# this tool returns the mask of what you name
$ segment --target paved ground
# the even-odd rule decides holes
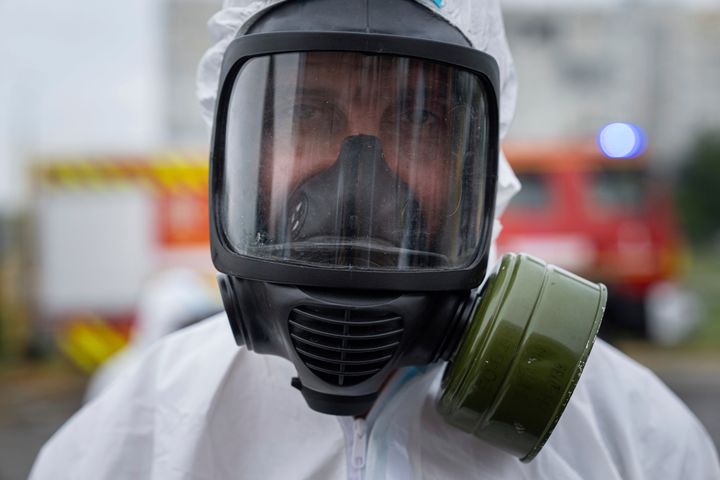
[[[720,449],[720,373],[716,372],[712,375],[696,374],[689,375],[685,374],[664,374],[660,376],[672,390],[681,398],[703,423],[713,439],[718,450]]]
[[[86,378],[62,365],[41,366],[26,366],[0,370],[0,475],[0,480],[22,480],[26,479],[39,448],[80,405]],[[720,352],[689,352],[660,350],[639,344],[620,345],[627,353],[652,369],[685,401],[707,428],[716,444],[720,449]]]
[[[86,379],[69,368],[62,365],[24,366],[0,371],[0,460],[0,480],[23,480],[27,478],[33,461],[41,446],[80,405]]]
[[[716,350],[685,351],[681,349],[660,349],[639,344],[620,344],[621,349],[634,358],[654,371],[688,406],[705,426],[715,443],[716,447],[720,450],[720,351]]]

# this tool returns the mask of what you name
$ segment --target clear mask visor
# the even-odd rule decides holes
[[[220,218],[225,239],[237,253],[253,258],[339,269],[405,270],[462,269],[473,263],[482,239],[488,165],[487,159],[489,122],[485,83],[474,73],[443,64],[405,57],[339,52],[313,52],[258,56],[244,63],[234,80],[227,112]]]

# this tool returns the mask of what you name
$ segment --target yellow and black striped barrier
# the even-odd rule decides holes
[[[151,190],[166,193],[206,193],[208,183],[208,161],[206,155],[190,155],[167,154],[145,157],[102,157],[58,158],[45,160],[35,167],[33,176],[39,186],[72,190],[99,190],[127,186],[141,186]]]
[[[124,334],[98,315],[87,313],[68,320],[56,335],[56,342],[61,352],[74,364],[86,373],[91,373],[98,367],[116,353],[125,347],[128,340]]]

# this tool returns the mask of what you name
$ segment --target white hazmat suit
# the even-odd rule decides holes
[[[164,336],[205,318],[221,309],[220,300],[200,273],[186,268],[173,268],[154,274],[143,287],[142,295],[138,302],[136,319],[130,341],[126,347],[102,364],[90,380],[85,395],[85,401],[89,401],[97,396],[141,359],[145,351],[155,342]]]
[[[220,314],[202,323],[171,335],[154,346],[140,364],[67,422],[42,450],[31,473],[31,479],[264,479],[584,479],[720,479],[720,468],[713,444],[695,417],[653,374],[598,340],[573,396],[548,443],[529,464],[445,423],[434,408],[444,365],[402,369],[394,375],[365,419],[329,416],[312,411],[289,381],[295,374],[293,364],[281,358],[259,355],[236,346],[225,314]],[[440,10],[434,2],[422,0],[422,4],[438,12],[465,33],[475,47],[494,55],[501,67],[501,129],[504,134],[511,118],[515,97],[515,79],[497,0],[448,0]],[[217,43],[204,58],[199,73],[199,94],[207,113],[212,112],[222,53],[243,22],[279,0],[246,1],[230,0],[210,24]],[[501,160],[497,216],[517,188],[517,182],[505,160]]]

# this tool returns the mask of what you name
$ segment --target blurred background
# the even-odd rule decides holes
[[[87,399],[97,394],[151,341],[221,309],[208,252],[207,211],[207,152],[209,135],[195,98],[195,67],[209,43],[205,22],[220,6],[220,0],[127,0],[121,3],[4,0],[0,2],[0,427],[0,480],[24,479],[40,446]],[[500,245],[503,251],[526,251],[608,285],[612,294],[601,336],[655,371],[690,406],[720,446],[720,226],[720,33],[720,2],[711,0],[504,0],[507,32],[518,70],[520,85],[517,114],[503,148],[525,186],[505,215]]]

